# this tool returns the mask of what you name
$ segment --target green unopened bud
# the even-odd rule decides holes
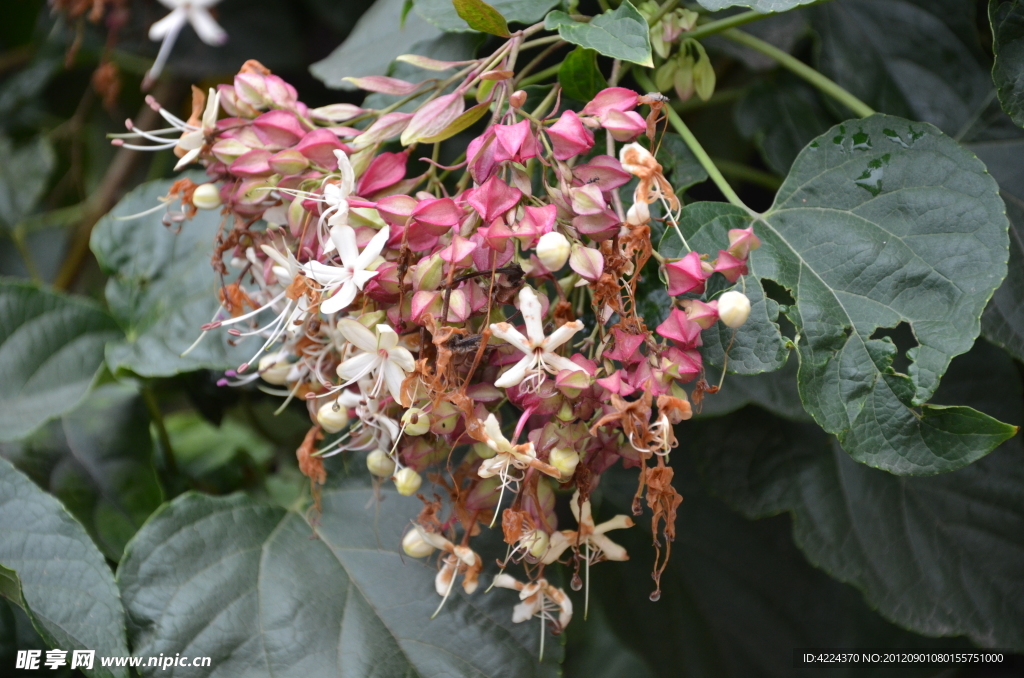
[[[496,451],[485,443],[479,442],[481,443],[475,443],[472,448],[474,453],[482,459],[488,459],[496,455]]]
[[[193,193],[192,200],[193,204],[197,209],[210,210],[218,208],[222,203],[220,196],[219,190],[215,184],[211,183],[205,183],[196,187]]]
[[[580,461],[580,457],[574,450],[557,447],[551,450],[549,458],[549,463],[559,471],[563,479],[571,477]]]
[[[573,421],[576,417],[572,403],[565,399],[562,403],[560,408],[556,415],[559,420],[568,423]]]
[[[654,81],[656,88],[660,91],[665,92],[672,88],[675,76],[680,66],[679,59],[670,59],[656,69],[654,75]]]
[[[326,433],[336,433],[348,426],[349,418],[347,409],[336,402],[330,402],[320,407],[317,413],[317,421]]]
[[[546,553],[549,543],[549,537],[547,533],[538,529],[522,537],[521,544],[526,547],[529,554],[535,558],[540,558]]]
[[[432,291],[437,289],[443,280],[443,268],[444,262],[441,257],[436,255],[420,262],[412,269],[412,282],[414,290],[421,291]]]
[[[716,85],[716,74],[709,58],[701,44],[694,41],[691,43],[697,46],[698,57],[695,62],[693,69],[693,83],[695,91],[700,99],[706,101],[711,97],[714,92]]]
[[[402,422],[403,428],[406,434],[412,436],[419,436],[429,431],[430,425],[429,417],[422,409],[413,407],[407,410],[402,417]]]
[[[395,463],[383,449],[376,449],[368,454],[366,460],[367,468],[373,475],[384,478],[389,477],[394,473],[396,467]]]
[[[421,475],[411,468],[407,467],[398,471],[394,478],[397,491],[404,496],[411,496],[418,490],[422,483],[422,479]]]
[[[402,544],[403,551],[409,556],[413,558],[420,558],[428,556],[435,550],[433,546],[426,542],[420,535],[416,529],[410,529],[403,538]]]

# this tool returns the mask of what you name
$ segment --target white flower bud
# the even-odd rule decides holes
[[[347,409],[336,402],[329,402],[320,407],[317,413],[317,421],[324,431],[328,433],[336,433],[348,426],[349,418]]]
[[[218,187],[212,183],[205,183],[196,187],[193,193],[192,200],[193,204],[197,209],[210,210],[215,209],[222,204]]]
[[[545,554],[548,549],[549,543],[549,537],[547,533],[539,529],[537,529],[523,537],[521,542],[532,556],[536,558],[540,558]]]
[[[422,435],[428,431],[430,427],[430,418],[422,409],[413,407],[407,410],[402,417],[402,424],[406,434],[412,436],[418,436]]]
[[[557,469],[563,478],[567,478],[572,476],[580,460],[579,456],[574,450],[562,448],[555,448],[550,451],[549,463]]]
[[[420,535],[416,529],[410,529],[403,538],[402,543],[403,551],[409,556],[413,558],[420,558],[428,556],[435,550],[433,546],[426,542]]]
[[[552,272],[559,270],[564,266],[569,257],[571,248],[569,242],[565,236],[557,232],[550,232],[543,235],[539,240],[536,249],[537,257],[546,268]]]
[[[718,302],[718,311],[721,321],[727,326],[733,328],[737,328],[743,325],[746,321],[749,315],[751,308],[749,299],[742,293],[738,291],[733,290],[723,293]]]
[[[632,226],[637,226],[645,224],[649,222],[651,218],[648,203],[641,201],[633,203],[627,211],[626,219],[626,223]]]
[[[411,468],[406,467],[398,471],[394,478],[397,491],[404,496],[411,496],[418,490],[422,483],[422,479],[421,475]]]
[[[263,357],[260,361],[258,367],[261,378],[268,383],[274,385],[287,385],[287,378],[292,366],[281,353],[274,353]]]
[[[394,472],[396,466],[394,462],[383,449],[377,449],[367,454],[366,463],[368,469],[373,475],[386,478],[391,476]]]

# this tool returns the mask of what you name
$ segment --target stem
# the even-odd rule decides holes
[[[648,25],[653,27],[668,13],[675,9],[675,7],[679,4],[679,0],[668,0],[665,4],[661,6],[659,10],[652,16],[648,22]]]
[[[526,65],[520,72],[515,80],[516,84],[530,74],[535,68],[555,51],[565,44],[568,44],[563,41],[556,41],[545,49]],[[551,36],[557,38],[558,36]]]
[[[158,437],[164,456],[168,470],[173,476],[178,476],[178,468],[168,432],[156,397],[151,387],[147,385],[142,387],[141,394],[145,405],[157,430]]]
[[[860,117],[866,117],[876,113],[873,109],[833,81],[801,61],[774,46],[751,35],[735,29],[731,29],[722,33],[724,37],[755,50],[777,61],[780,65],[789,70],[820,90],[844,105]]]
[[[748,183],[759,186],[772,191],[776,191],[781,187],[782,181],[779,177],[771,173],[736,162],[722,159],[713,159],[713,161],[723,174]]]
[[[517,83],[517,87],[522,88],[544,80],[552,75],[557,74],[561,64],[559,63],[547,68],[532,75],[524,78]]]
[[[757,20],[769,16],[753,10],[750,10],[717,20],[712,21],[698,25],[691,31],[683,33],[681,37],[698,40]]]

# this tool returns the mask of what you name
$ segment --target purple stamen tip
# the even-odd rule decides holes
[[[218,387],[222,387],[227,386],[229,385],[229,381],[224,378],[220,378],[216,383]]]

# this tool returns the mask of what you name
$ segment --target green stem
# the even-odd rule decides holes
[[[178,472],[176,460],[162,413],[155,395],[151,387],[147,385],[142,387],[141,394],[146,407],[156,428],[158,437],[164,456],[168,472],[173,476],[177,476]]]
[[[654,26],[668,13],[675,9],[675,7],[679,4],[679,0],[668,0],[665,4],[660,7],[658,11],[652,16],[648,22],[648,25]]]
[[[698,25],[691,31],[683,33],[681,38],[688,38],[698,40],[760,19],[769,16],[761,13],[754,10],[750,10],[717,20],[712,21]]]
[[[755,50],[776,61],[782,66],[805,80],[809,83],[847,107],[859,117],[866,117],[876,113],[873,109],[836,83],[801,61],[774,46],[751,35],[735,29],[730,29],[721,34],[726,38]]]
[[[772,191],[776,191],[781,187],[782,181],[779,177],[771,173],[751,167],[741,163],[716,158],[712,160],[723,174],[748,183],[759,186]]]
[[[549,67],[530,76],[524,78],[517,83],[517,87],[522,88],[542,81],[553,75],[557,74],[561,65],[560,63]]]

